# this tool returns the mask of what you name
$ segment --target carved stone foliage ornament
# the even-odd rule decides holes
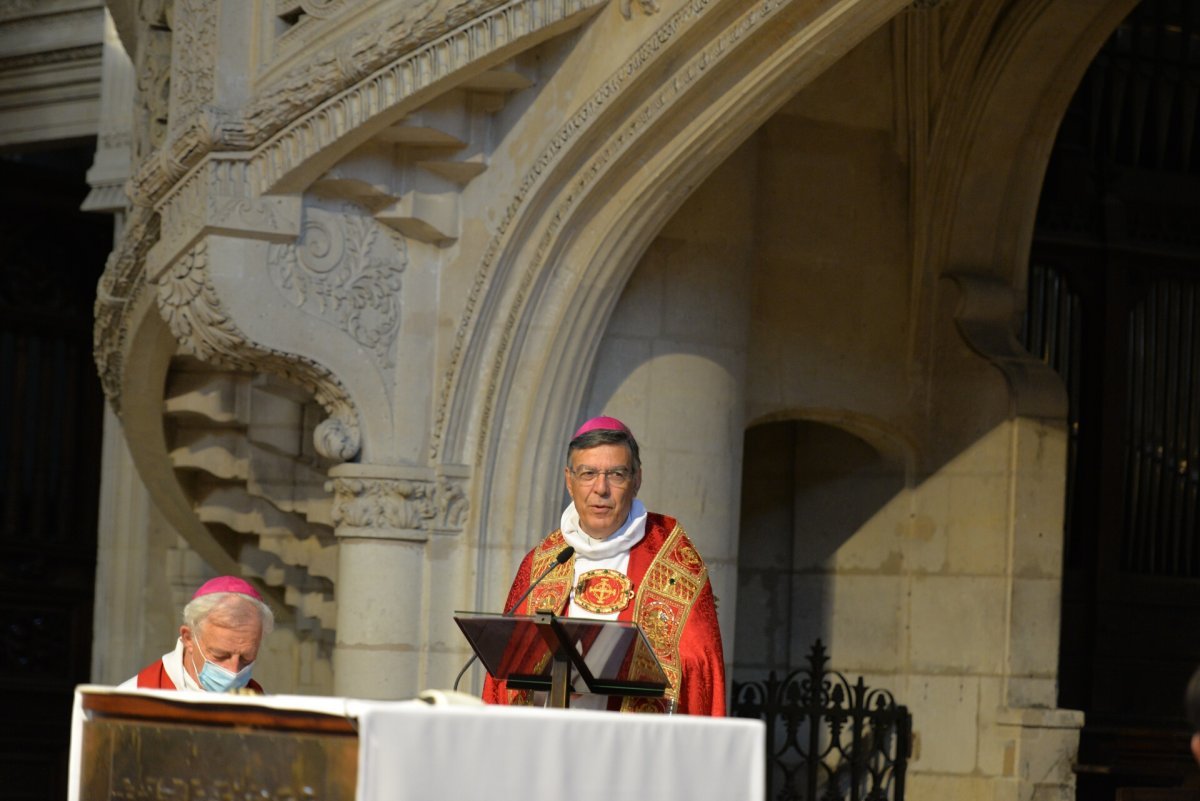
[[[636,0],[637,5],[645,15],[649,16],[656,13],[661,9],[658,0]],[[627,19],[632,18],[632,11],[635,0],[621,0],[620,9],[623,16]]]
[[[320,455],[340,461],[352,460],[358,453],[362,444],[357,414],[346,390],[326,368],[300,356],[272,350],[249,342],[225,311],[208,273],[207,240],[202,239],[198,245],[178,258],[159,280],[157,298],[160,311],[183,350],[209,363],[229,368],[270,372],[309,390],[331,416],[319,425],[314,434],[315,445]]]
[[[330,19],[345,10],[347,6],[353,4],[356,0],[300,0],[299,5],[302,11],[309,16],[318,19]]]
[[[169,23],[167,10],[159,3],[144,3],[139,12],[139,25],[138,52],[135,57],[136,71],[136,98],[133,151],[135,163],[141,163],[154,150],[162,146],[167,136],[171,62],[172,34]]]
[[[463,479],[455,477],[439,476],[432,478],[404,478],[380,476],[338,475],[335,467],[333,479],[326,483],[326,489],[334,494],[332,517],[339,536],[349,536],[394,539],[425,540],[431,532],[444,533],[462,532],[468,506]]]
[[[216,25],[217,5],[209,0],[175,0],[173,43],[175,68],[171,82],[172,112],[181,118],[190,115],[203,106],[212,102],[214,91],[214,73],[216,57]]]
[[[393,347],[400,322],[400,294],[402,274],[407,264],[406,246],[402,238],[384,230],[371,218],[351,212],[333,213],[317,208],[308,208],[299,243],[271,245],[268,257],[269,271],[273,282],[294,306],[338,326],[357,342],[372,351],[381,367],[393,367]]]

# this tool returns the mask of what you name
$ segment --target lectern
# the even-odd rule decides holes
[[[506,681],[509,688],[548,691],[548,707],[569,708],[571,694],[580,692],[616,696],[661,697],[669,685],[668,679],[644,634],[636,624],[626,621],[565,618],[546,613],[528,616],[459,612],[453,617],[492,678]]]

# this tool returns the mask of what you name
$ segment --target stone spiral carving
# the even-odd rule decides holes
[[[273,282],[294,306],[337,325],[357,342],[372,351],[381,367],[392,367],[391,351],[399,328],[401,276],[407,265],[406,245],[401,237],[379,236],[380,228],[371,218],[349,213],[334,215],[310,208],[299,242],[272,246],[268,255],[268,266]]]
[[[343,419],[336,417],[329,417],[317,425],[314,431],[314,446],[319,453],[327,458],[343,461],[348,461],[357,455],[360,437],[358,431],[347,426]]]
[[[314,444],[321,456],[342,461],[353,459],[362,447],[357,412],[346,390],[329,370],[309,359],[252,344],[227,315],[208,274],[207,241],[201,238],[200,243],[177,259],[160,279],[157,298],[160,311],[184,351],[212,364],[233,369],[271,372],[310,391],[331,416],[319,428]]]

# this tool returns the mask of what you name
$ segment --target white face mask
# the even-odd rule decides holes
[[[196,647],[204,658],[204,666],[197,671],[193,656],[192,665],[197,674],[199,683],[205,691],[221,693],[245,687],[249,682],[254,662],[247,664],[243,669],[235,673],[212,662],[204,655],[198,638],[195,638]]]

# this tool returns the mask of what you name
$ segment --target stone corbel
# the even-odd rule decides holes
[[[244,160],[234,158],[207,160],[165,198],[159,209],[160,237],[146,257],[146,281],[156,287],[160,312],[184,350],[207,362],[230,368],[265,372],[278,375],[310,392],[331,416],[318,426],[313,438],[319,454],[340,461],[353,459],[362,447],[358,413],[346,386],[318,358],[260,342],[261,332],[248,333],[239,317],[267,328],[283,329],[278,320],[288,314],[286,304],[266,300],[264,307],[273,311],[262,319],[246,318],[247,303],[235,310],[231,305],[239,291],[264,301],[274,289],[260,278],[266,271],[266,253],[272,245],[292,244],[301,234],[301,200],[297,197],[253,197],[247,189]],[[219,264],[213,264],[213,247],[220,249]]]
[[[946,276],[961,292],[955,316],[956,325],[966,344],[1000,371],[1008,384],[1014,416],[1056,419],[1065,419],[1068,404],[1062,380],[1052,368],[1029,354],[1021,345],[1013,332],[1017,312],[1015,292],[1011,286],[994,278],[957,271]]]
[[[386,465],[342,464],[331,469],[326,489],[334,495],[333,516],[337,536],[342,538],[377,539],[424,542],[433,534],[444,535],[462,533],[468,507],[466,492],[467,469],[457,466],[448,466],[435,470],[419,467]]]
[[[167,272],[159,277],[157,298],[160,311],[174,335],[186,352],[206,362],[229,368],[273,373],[308,390],[330,415],[314,431],[314,444],[320,454],[328,458],[343,461],[356,457],[362,444],[357,412],[345,388],[330,371],[310,359],[254,344],[226,312],[209,274],[209,251],[207,239],[202,241],[173,262]]]

